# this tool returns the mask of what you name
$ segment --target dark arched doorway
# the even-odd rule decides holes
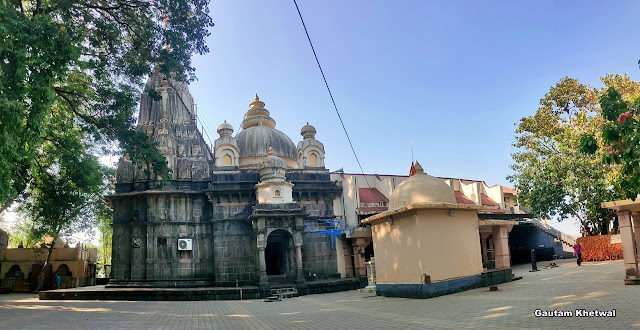
[[[284,230],[279,229],[274,231],[268,236],[265,251],[266,274],[270,276],[277,275],[284,277],[293,277],[289,275],[294,274],[293,245],[293,240],[291,234]]]
[[[374,257],[373,242],[371,242],[365,247],[364,254],[364,258],[365,262],[368,262]]]

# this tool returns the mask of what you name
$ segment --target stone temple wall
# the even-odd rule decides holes
[[[334,243],[334,248],[331,247],[331,239],[330,235],[327,235],[315,233],[304,233],[303,238],[302,252],[303,254],[303,270],[305,277],[316,275],[315,277],[320,279],[330,277],[337,276],[338,271],[337,266],[337,258],[335,250],[337,244]]]
[[[250,221],[214,221],[213,225],[214,239],[214,252],[216,261],[214,266],[215,274],[215,282],[216,286],[235,286],[237,280],[239,285],[254,285],[256,281],[256,241]]]
[[[114,201],[114,229],[112,278],[126,280],[137,281],[210,280],[214,278],[213,230],[212,225],[204,216],[208,214],[204,195],[162,195],[122,198]],[[179,238],[191,238],[193,243],[193,251],[178,251],[177,244]]]

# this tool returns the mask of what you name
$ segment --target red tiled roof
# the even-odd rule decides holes
[[[388,208],[386,207],[365,207],[361,208],[356,208],[356,211],[361,212],[374,212],[378,213],[383,212],[388,210]]]
[[[484,193],[481,193],[481,204],[487,206],[501,206]]]
[[[359,188],[359,202],[362,203],[388,203],[389,201],[387,197],[386,197],[379,191],[375,188]]]
[[[514,189],[504,186],[502,186],[503,190],[503,193],[508,194],[517,195],[518,193],[518,191]]]
[[[460,204],[470,204],[474,205],[475,203],[464,195],[462,192],[458,191],[454,191],[456,202]]]

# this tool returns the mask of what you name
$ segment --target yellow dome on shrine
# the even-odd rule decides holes
[[[442,180],[438,178],[426,174],[420,164],[416,161],[415,168],[415,174],[403,181],[392,193],[389,199],[389,210],[391,210],[417,203],[449,203],[453,204],[457,203],[453,189]]]

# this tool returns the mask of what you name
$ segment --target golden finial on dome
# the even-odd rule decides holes
[[[255,108],[260,109],[264,109],[265,103],[259,100],[259,99],[257,92],[254,99],[250,104],[250,108],[253,109]]]
[[[268,151],[268,155],[271,156],[275,155],[274,154],[273,148],[270,146]]]

